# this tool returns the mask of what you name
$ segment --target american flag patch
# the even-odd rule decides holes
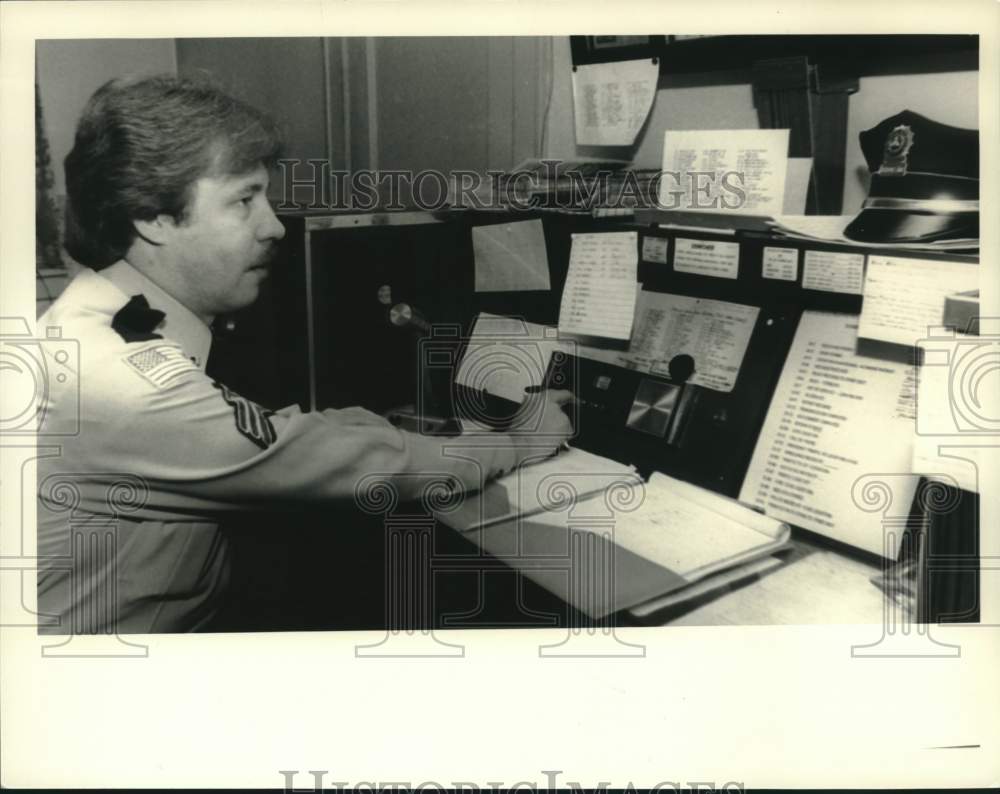
[[[213,382],[214,386],[220,390],[223,398],[233,409],[237,430],[243,435],[262,449],[266,449],[277,440],[277,435],[269,418],[274,413],[233,392],[223,385],[217,382]]]
[[[165,388],[183,373],[199,369],[178,347],[167,345],[158,345],[140,350],[125,357],[125,362],[144,378],[158,388]]]

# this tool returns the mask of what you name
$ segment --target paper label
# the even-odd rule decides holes
[[[740,248],[739,243],[731,242],[700,240],[677,238],[675,243],[674,260],[674,270],[678,272],[690,273],[721,278],[736,279],[738,275],[739,254]]]
[[[802,285],[804,289],[861,295],[863,290],[864,272],[864,255],[858,254],[827,251],[806,251],[804,256]]]
[[[762,258],[762,277],[768,279],[796,281],[798,272],[798,250],[793,248],[773,247],[764,247]]]
[[[642,257],[643,261],[667,264],[668,240],[660,237],[644,236],[642,247]]]

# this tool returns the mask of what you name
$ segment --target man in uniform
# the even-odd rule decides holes
[[[79,342],[79,372],[50,382],[40,434],[62,434],[60,454],[39,462],[38,594],[44,632],[184,632],[209,626],[224,599],[229,581],[229,548],[218,522],[223,515],[276,500],[352,502],[363,477],[378,474],[404,498],[417,497],[432,477],[471,490],[526,459],[554,453],[572,430],[561,406],[570,396],[564,392],[535,397],[540,424],[532,434],[494,433],[487,438],[435,438],[401,431],[379,416],[359,408],[303,413],[296,406],[270,412],[212,379],[205,371],[212,342],[210,324],[216,316],[254,303],[283,230],[266,197],[269,170],[281,149],[273,123],[262,113],[207,84],[170,77],[110,81],[96,92],[84,110],[65,166],[68,198],[67,251],[88,268],[77,276],[39,322]],[[114,525],[114,543],[92,529]],[[443,443],[462,447],[460,456],[444,453]]]

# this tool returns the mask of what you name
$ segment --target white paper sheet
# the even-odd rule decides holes
[[[947,262],[877,255],[870,255],[864,285],[864,297],[858,333],[860,337],[904,345],[910,347],[926,336],[930,327],[941,327],[943,318],[945,296],[979,287],[979,267],[975,264],[959,262]]]
[[[583,145],[601,145],[628,146],[633,144],[647,117],[655,97],[660,67],[649,58],[638,60],[576,66],[572,74],[576,143]]]
[[[843,236],[843,232],[846,227],[853,219],[855,215],[807,215],[799,214],[785,214],[774,217],[776,229],[789,236],[828,241],[850,242]]]
[[[788,130],[755,130],[666,131],[664,139],[663,170],[667,174],[661,179],[659,202],[662,207],[670,209],[714,210],[759,215],[778,215],[783,211],[788,157]],[[744,194],[741,199],[734,186]],[[696,177],[695,172],[705,175]]]
[[[638,260],[637,231],[603,233],[573,234],[567,277],[562,296],[559,323],[559,333],[623,340],[628,340],[631,334],[637,293],[636,285]]]
[[[857,317],[808,311],[803,314],[780,378],[741,491],[740,500],[761,507],[769,515],[878,554],[884,554],[883,511],[865,511],[855,500],[854,483],[866,474],[882,478],[893,495],[890,516],[906,516],[918,479],[909,475],[914,435],[912,395],[908,395],[910,367],[855,355]],[[888,555],[895,556],[896,548],[889,548]]]
[[[952,250],[960,250],[979,249],[979,240],[966,238],[920,243],[909,242],[902,246],[897,243],[860,242],[851,240],[844,236],[844,229],[856,218],[856,213],[847,215],[815,215],[787,214],[775,216],[773,226],[775,232],[796,239],[810,239],[841,243],[869,248],[893,249],[898,250],[902,247],[911,250],[942,252]]]
[[[669,362],[676,355],[686,353],[695,360],[695,369],[689,383],[724,392],[733,390],[759,311],[758,307],[715,300],[647,291],[641,291],[636,309],[635,331],[628,351],[624,358],[628,366],[657,374],[667,375]]]
[[[550,280],[545,239],[541,219],[520,222],[473,227],[471,231],[475,264],[475,292],[550,290]]]
[[[519,403],[524,400],[526,387],[542,385],[552,351],[573,352],[573,343],[560,342],[556,329],[512,318],[482,313],[477,318],[455,377],[456,383]]]

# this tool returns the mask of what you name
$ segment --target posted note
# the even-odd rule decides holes
[[[624,146],[632,145],[647,117],[655,96],[660,67],[649,58],[639,60],[576,66],[572,74],[576,144]]]
[[[663,264],[667,264],[668,239],[663,237],[656,237],[644,235],[642,245],[642,257],[643,261]]]
[[[979,266],[971,263],[939,261],[875,255],[870,255],[864,285],[864,296],[858,333],[860,337],[893,343],[909,347],[927,336],[929,327],[941,327],[943,320],[945,297],[951,294],[979,288]]]
[[[794,248],[764,246],[762,254],[762,278],[790,281],[796,281],[798,272],[798,250]]]
[[[862,294],[864,280],[864,255],[844,252],[809,250],[804,253],[802,284],[803,289],[851,294]]]
[[[475,292],[550,290],[550,279],[545,239],[541,220],[535,219],[527,221],[473,227],[471,232],[475,264]]]
[[[674,260],[674,271],[714,277],[734,279],[738,278],[740,244],[735,242],[727,242],[687,239],[678,237],[675,241]]]
[[[598,337],[626,341],[631,335],[637,292],[638,241],[636,231],[623,232],[573,234],[567,276],[562,296],[558,332],[580,336]]]

